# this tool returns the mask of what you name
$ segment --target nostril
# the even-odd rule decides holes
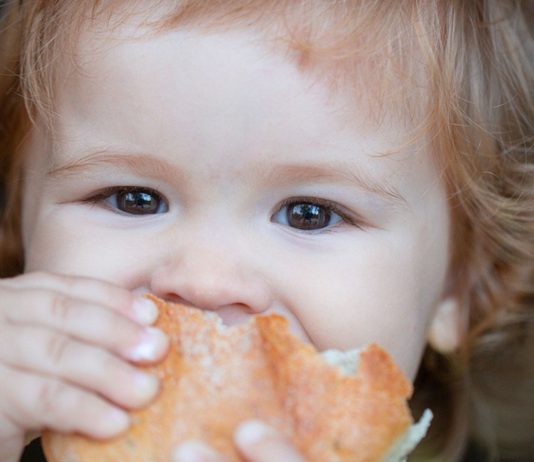
[[[176,294],[164,294],[160,297],[168,302],[176,303],[177,304],[181,304],[190,307],[199,307],[182,297]]]
[[[229,326],[245,323],[256,313],[247,305],[242,303],[238,303],[230,305],[207,306],[200,303],[194,303],[174,293],[170,293],[162,296],[165,301],[175,303],[208,311],[212,311],[220,317],[224,325]]]
[[[241,304],[237,304],[235,305],[222,307],[215,311],[215,312],[221,319],[224,325],[231,326],[245,323],[249,321],[255,314],[250,308],[245,305]]]

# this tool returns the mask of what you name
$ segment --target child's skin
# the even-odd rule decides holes
[[[327,84],[299,71],[284,55],[260,43],[258,34],[243,31],[212,34],[191,30],[117,41],[104,34],[87,33],[82,37],[79,69],[68,68],[58,94],[58,131],[54,144],[44,130],[35,130],[28,145],[23,208],[23,235],[27,274],[0,283],[0,394],[0,440],[18,446],[25,432],[46,426],[63,431],[77,430],[99,438],[111,436],[127,426],[124,413],[111,421],[109,411],[140,407],[154,397],[157,387],[153,381],[142,383],[136,364],[161,360],[166,350],[165,338],[143,328],[155,319],[149,306],[141,318],[135,316],[134,295],[147,291],[165,299],[217,311],[227,324],[238,323],[253,315],[280,312],[290,319],[294,332],[320,348],[348,349],[376,341],[387,349],[410,378],[414,378],[428,335],[445,303],[449,248],[449,216],[445,190],[430,152],[413,148],[384,156],[378,154],[403,146],[408,137],[407,123],[390,117],[379,127],[370,121],[368,109],[346,89],[333,93]],[[259,445],[240,443],[249,461],[302,460],[276,433]],[[153,347],[135,348],[151,332]],[[302,218],[303,202],[317,221]],[[215,454],[200,460],[222,460]],[[189,453],[177,460],[194,460]]]

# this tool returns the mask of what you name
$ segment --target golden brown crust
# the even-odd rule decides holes
[[[111,441],[99,442],[77,435],[63,435],[47,431],[43,436],[43,445],[48,462],[169,462],[172,449],[179,443],[191,439],[200,439],[224,453],[230,461],[241,461],[232,443],[233,430],[242,421],[249,418],[258,418],[268,422],[288,435],[309,461],[379,461],[386,454],[392,443],[406,431],[412,420],[406,401],[411,393],[411,385],[385,352],[373,344],[361,353],[357,375],[349,376],[327,364],[314,348],[289,334],[287,320],[277,315],[255,317],[249,323],[227,328],[220,325],[216,317],[196,309],[167,303],[154,298],[161,312],[157,325],[170,335],[171,349],[165,361],[153,369],[162,380],[162,392],[149,408],[132,413],[133,425],[127,433]]]

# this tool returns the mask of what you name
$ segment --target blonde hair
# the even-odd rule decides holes
[[[302,69],[325,72],[345,84],[358,77],[384,106],[394,99],[418,121],[417,134],[424,135],[441,166],[450,197],[450,209],[453,220],[449,291],[462,304],[466,330],[461,350],[445,359],[428,348],[416,384],[413,409],[430,406],[438,416],[425,461],[445,451],[456,404],[465,398],[470,406],[470,436],[480,442],[493,457],[521,458],[534,455],[534,442],[528,433],[534,426],[534,411],[525,407],[525,391],[534,390],[533,354],[534,245],[533,240],[534,169],[532,160],[534,141],[534,8],[528,1],[476,0],[471,1],[377,0],[186,0],[148,2],[168,10],[164,17],[140,16],[140,23],[160,30],[180,26],[215,28],[248,27],[260,28],[283,43]],[[0,29],[0,174],[8,193],[0,225],[0,277],[23,272],[20,213],[22,164],[20,147],[35,115],[52,115],[58,67],[75,47],[84,23],[99,20],[112,27],[136,13],[142,12],[146,2],[103,1],[34,0],[9,2]],[[392,82],[404,82],[399,91],[391,93]]]

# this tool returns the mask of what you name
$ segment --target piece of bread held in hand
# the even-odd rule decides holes
[[[286,434],[309,462],[352,461],[401,461],[424,435],[430,419],[428,410],[419,424],[414,425],[406,401],[412,393],[411,385],[387,354],[379,346],[371,345],[360,351],[343,352],[331,351],[320,354],[311,346],[290,333],[286,319],[278,315],[256,316],[247,323],[230,327],[224,326],[216,314],[155,299],[160,311],[157,326],[170,335],[171,349],[166,359],[152,370],[161,378],[162,388],[157,399],[148,408],[132,413],[132,425],[128,432],[110,441],[95,441],[82,436],[44,432],[43,445],[48,462],[170,462],[173,448],[182,442],[194,439],[203,441],[226,456],[228,461],[242,461],[233,443],[233,434],[239,423],[250,418],[263,420]]]

